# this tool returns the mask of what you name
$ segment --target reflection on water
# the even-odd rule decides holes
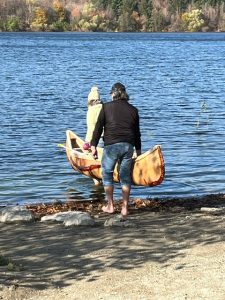
[[[70,189],[65,193],[65,197],[66,201],[91,201],[89,200],[96,201],[100,201],[100,202],[105,200],[105,195],[103,186],[97,186],[93,185],[92,189],[90,190],[89,197],[83,197],[79,190],[71,189]]]
[[[104,193],[102,188],[94,186],[92,180],[73,171],[68,163],[65,152],[58,148],[56,144],[65,142],[65,133],[68,128],[84,138],[86,130],[87,95],[92,85],[98,85],[104,102],[110,99],[109,91],[115,81],[122,81],[127,87],[131,103],[139,108],[143,152],[157,144],[161,144],[166,166],[166,174],[164,182],[155,188],[133,187],[131,197],[149,197],[188,196],[224,192],[225,173],[224,164],[225,133],[224,129],[225,61],[225,34],[208,33],[202,34],[181,34],[121,33],[117,34],[103,33],[0,33],[1,96],[0,115],[0,148],[0,203],[18,203],[75,200],[104,199]],[[115,199],[121,199],[121,190],[117,184],[115,190]]]

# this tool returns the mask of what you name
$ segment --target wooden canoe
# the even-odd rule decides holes
[[[163,156],[160,145],[156,145],[151,149],[145,152],[139,156],[133,159],[132,176],[132,180],[134,185],[143,186],[155,186],[159,185],[163,181],[165,173],[165,169]],[[80,138],[73,132],[70,130],[66,130],[66,151],[67,157],[73,169],[89,177],[98,181],[102,179],[101,164],[101,160],[103,152],[103,148],[98,148],[98,158],[96,161],[89,150],[83,150],[84,141]],[[114,173],[114,182],[119,182],[118,165],[115,166]]]

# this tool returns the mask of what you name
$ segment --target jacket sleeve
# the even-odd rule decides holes
[[[97,147],[97,146],[102,134],[105,122],[104,111],[104,105],[103,105],[97,120],[97,122],[95,126],[90,144],[92,145],[90,146],[94,146]]]
[[[136,125],[135,130],[136,131],[135,136],[135,147],[136,151],[141,151],[141,136],[140,129],[139,118],[139,114],[137,113]]]

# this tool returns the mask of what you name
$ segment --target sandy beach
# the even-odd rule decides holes
[[[0,224],[0,254],[11,261],[11,271],[9,265],[0,265],[0,299],[7,300],[45,300],[104,299],[151,299],[155,300],[212,299],[225,299],[225,212],[209,213],[201,211],[201,207],[216,207],[223,205],[225,199],[224,194],[212,197],[207,197],[201,200],[197,199],[165,202],[159,209],[151,208],[132,210],[129,216],[129,220],[132,226],[124,227],[104,227],[104,222],[109,216],[105,214],[99,214],[96,218],[96,225],[92,227],[79,226],[75,227],[67,227],[57,223],[46,224],[39,222],[24,224]]]

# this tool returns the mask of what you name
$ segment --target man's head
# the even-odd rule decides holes
[[[114,84],[111,89],[110,93],[112,96],[112,100],[124,100],[128,101],[129,100],[129,96],[127,95],[125,86],[122,83],[118,82]]]

